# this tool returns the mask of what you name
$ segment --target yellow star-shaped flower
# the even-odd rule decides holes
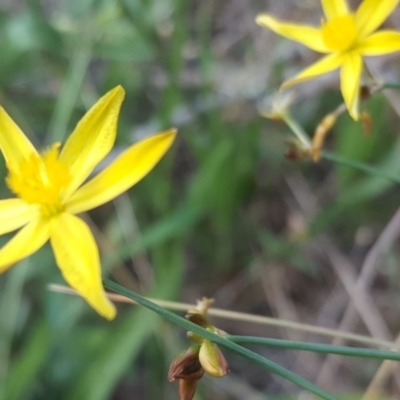
[[[362,56],[375,56],[400,51],[400,32],[389,30],[383,30],[375,32],[379,27],[393,11],[398,4],[400,0],[363,0],[356,12],[350,12],[346,0],[321,0],[325,16],[319,28],[282,22],[267,14],[260,14],[255,21],[261,26],[270,29],[276,33],[302,44],[316,51],[327,55],[320,60],[304,70],[292,79],[284,83],[282,87],[287,88],[331,71],[341,67],[341,90],[345,103],[350,114],[356,121],[359,117],[359,91],[363,60]]]
[[[56,143],[43,153],[39,153],[2,107],[0,107],[0,149],[4,157],[8,171],[6,181],[8,186],[18,198],[0,200],[0,235],[20,229],[0,250],[0,273],[6,270],[18,261],[34,253],[50,239],[56,262],[66,280],[99,314],[108,319],[114,318],[116,311],[114,306],[107,298],[102,287],[101,270],[98,249],[90,229],[84,221],[75,215],[89,210],[107,202],[133,186],[149,172],[171,146],[176,134],[174,128],[145,139],[130,147],[91,180],[85,182],[93,170],[110,151],[115,142],[118,117],[124,94],[123,88],[118,86],[106,94],[86,113],[60,151],[60,144]]]

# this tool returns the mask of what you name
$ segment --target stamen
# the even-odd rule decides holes
[[[32,154],[28,160],[21,162],[17,169],[10,170],[6,182],[11,191],[28,203],[33,204],[39,204],[44,215],[48,217],[59,213],[63,211],[62,197],[63,191],[70,181],[70,175],[66,166],[59,161],[58,157],[60,145],[59,143],[55,143],[39,157],[37,154]]]
[[[322,36],[324,42],[328,48],[334,51],[345,51],[350,49],[355,42],[357,38],[357,29],[353,15],[343,15],[335,18],[329,21],[322,21]]]

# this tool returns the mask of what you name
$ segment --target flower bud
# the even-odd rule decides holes
[[[295,100],[296,96],[294,92],[289,92],[281,93],[283,92],[273,93],[273,96],[269,96],[265,98],[260,106],[260,114],[264,117],[269,119],[278,121],[283,120],[285,115],[288,111],[290,106]]]
[[[179,400],[192,400],[195,394],[197,381],[195,380],[187,380],[181,379],[179,382]]]
[[[325,139],[332,128],[335,125],[337,117],[334,113],[325,116],[316,129],[314,133],[311,154],[314,161],[317,162],[321,159],[321,150],[323,146]]]
[[[204,372],[200,363],[199,358],[199,345],[193,345],[176,357],[171,363],[168,375],[168,379],[171,383],[176,379],[192,380],[191,381],[200,379],[203,376]]]
[[[364,134],[367,135],[370,133],[373,125],[373,121],[371,115],[367,112],[362,112],[360,115],[360,122],[362,123]]]
[[[197,334],[191,331],[188,331],[187,333],[187,337],[193,341],[199,344],[203,343],[204,339],[203,336]]]
[[[288,149],[286,153],[285,152],[285,157],[290,160],[297,160],[308,159],[310,156],[310,149],[305,147],[304,143],[300,142],[297,138],[292,138],[285,140],[285,141],[288,146]]]
[[[208,340],[204,340],[200,347],[199,355],[198,355],[200,363],[203,369],[209,374],[214,377],[221,377],[227,374],[229,367],[225,358],[222,353],[219,349],[217,345],[213,343]]]
[[[192,309],[193,310],[189,310],[185,316],[185,318],[191,322],[204,328],[207,328],[211,326],[211,325],[207,318],[203,314],[199,313],[199,311]]]

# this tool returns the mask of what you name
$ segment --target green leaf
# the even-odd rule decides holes
[[[40,319],[30,334],[28,339],[24,346],[20,349],[18,357],[13,363],[8,374],[5,393],[8,400],[18,400],[24,398],[28,398],[28,392],[32,387],[39,374],[41,368],[44,364],[49,351],[50,341],[50,331],[47,323]]]

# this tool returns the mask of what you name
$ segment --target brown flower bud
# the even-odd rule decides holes
[[[198,311],[194,310],[189,310],[185,316],[185,318],[191,322],[204,328],[206,328],[210,327],[210,323],[206,317]]]
[[[179,382],[179,400],[192,400],[195,394],[197,381],[195,380],[187,380],[181,379]]]
[[[364,101],[368,100],[371,96],[371,89],[367,86],[361,86],[360,91],[360,98]]]
[[[364,134],[367,135],[369,134],[371,130],[373,125],[373,121],[371,116],[367,111],[366,113],[365,111],[360,114],[360,122],[362,123]]]
[[[298,150],[291,148],[293,149],[288,149],[284,155],[286,159],[291,160],[299,160],[297,159],[301,158],[299,153]]]
[[[228,365],[224,357],[216,345],[203,337],[190,331],[186,333],[190,339],[196,342],[185,351],[176,357],[172,362],[169,369],[168,380],[171,382],[179,378],[179,400],[192,400],[195,394],[197,381],[207,372],[214,377],[223,377],[228,371]],[[190,321],[220,336],[227,336],[225,332],[211,325],[206,316],[209,309],[213,301],[212,299],[204,298],[198,301],[196,307],[188,311],[185,317]]]
[[[321,159],[321,150],[328,134],[336,122],[336,115],[333,113],[325,116],[316,129],[314,133],[311,154],[314,161],[317,162]]]
[[[217,345],[213,343],[208,340],[204,340],[200,347],[199,355],[198,355],[200,363],[203,369],[209,374],[214,377],[221,377],[227,374],[229,367],[227,362],[221,351],[219,349]]]
[[[184,352],[177,356],[171,363],[168,375],[168,380],[171,382],[177,379],[182,379],[191,381],[200,379],[203,376],[204,372],[199,360],[199,345],[193,345],[188,349]]]

